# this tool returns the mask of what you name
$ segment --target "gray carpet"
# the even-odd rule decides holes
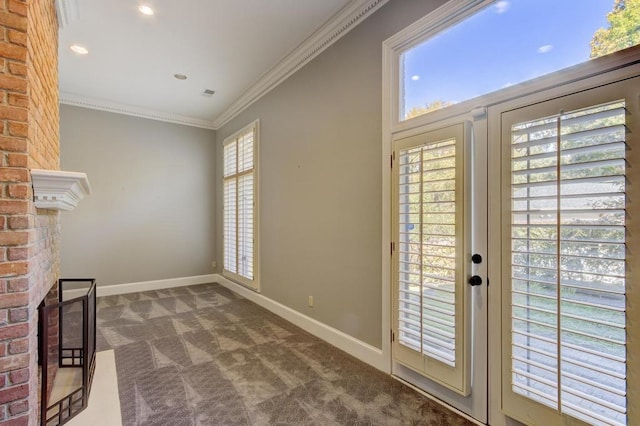
[[[98,350],[115,349],[123,425],[467,425],[471,424],[381,372],[363,363],[216,283],[98,298],[97,310]]]

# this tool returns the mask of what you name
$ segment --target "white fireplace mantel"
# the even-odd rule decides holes
[[[64,171],[32,169],[31,172],[34,194],[35,206],[41,209],[48,209],[68,211],[72,210],[77,206],[78,202],[91,193],[90,185],[86,173]]]

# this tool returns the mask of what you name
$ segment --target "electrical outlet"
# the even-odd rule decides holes
[[[216,268],[217,267],[217,263],[216,261],[212,261],[211,264],[212,268]]]
[[[308,306],[313,308],[314,304],[313,296],[308,296]]]

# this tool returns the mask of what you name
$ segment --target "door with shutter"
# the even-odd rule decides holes
[[[392,256],[393,290],[393,373],[482,421],[486,418],[486,392],[472,392],[472,383],[480,389],[486,386],[486,368],[482,365],[486,355],[486,284],[473,286],[468,283],[473,275],[477,285],[487,278],[481,258],[485,256],[486,232],[486,166],[481,162],[486,161],[486,130],[483,117],[480,124],[467,120],[442,124],[416,130],[411,137],[395,137],[393,148],[394,161],[393,172],[393,222],[395,249]],[[472,370],[473,361],[479,362],[479,368]],[[477,263],[470,260],[475,252]]]
[[[528,424],[572,424],[579,421],[589,424],[623,425],[632,424],[629,415],[629,372],[633,355],[628,349],[632,289],[637,280],[632,277],[638,261],[629,256],[638,245],[633,223],[638,207],[632,194],[634,177],[640,167],[631,142],[640,133],[638,104],[640,77],[524,107],[492,113],[491,118],[500,120],[502,175],[496,173],[489,185],[501,186],[501,205],[502,367],[502,410],[508,416]]]

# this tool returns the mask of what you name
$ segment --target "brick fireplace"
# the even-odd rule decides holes
[[[35,208],[29,169],[59,170],[59,123],[57,53],[58,27],[53,0],[0,0],[0,183],[1,187],[0,200],[0,425],[35,425],[38,421],[38,406],[39,383],[37,359],[37,330],[38,306],[59,278],[59,212]]]

